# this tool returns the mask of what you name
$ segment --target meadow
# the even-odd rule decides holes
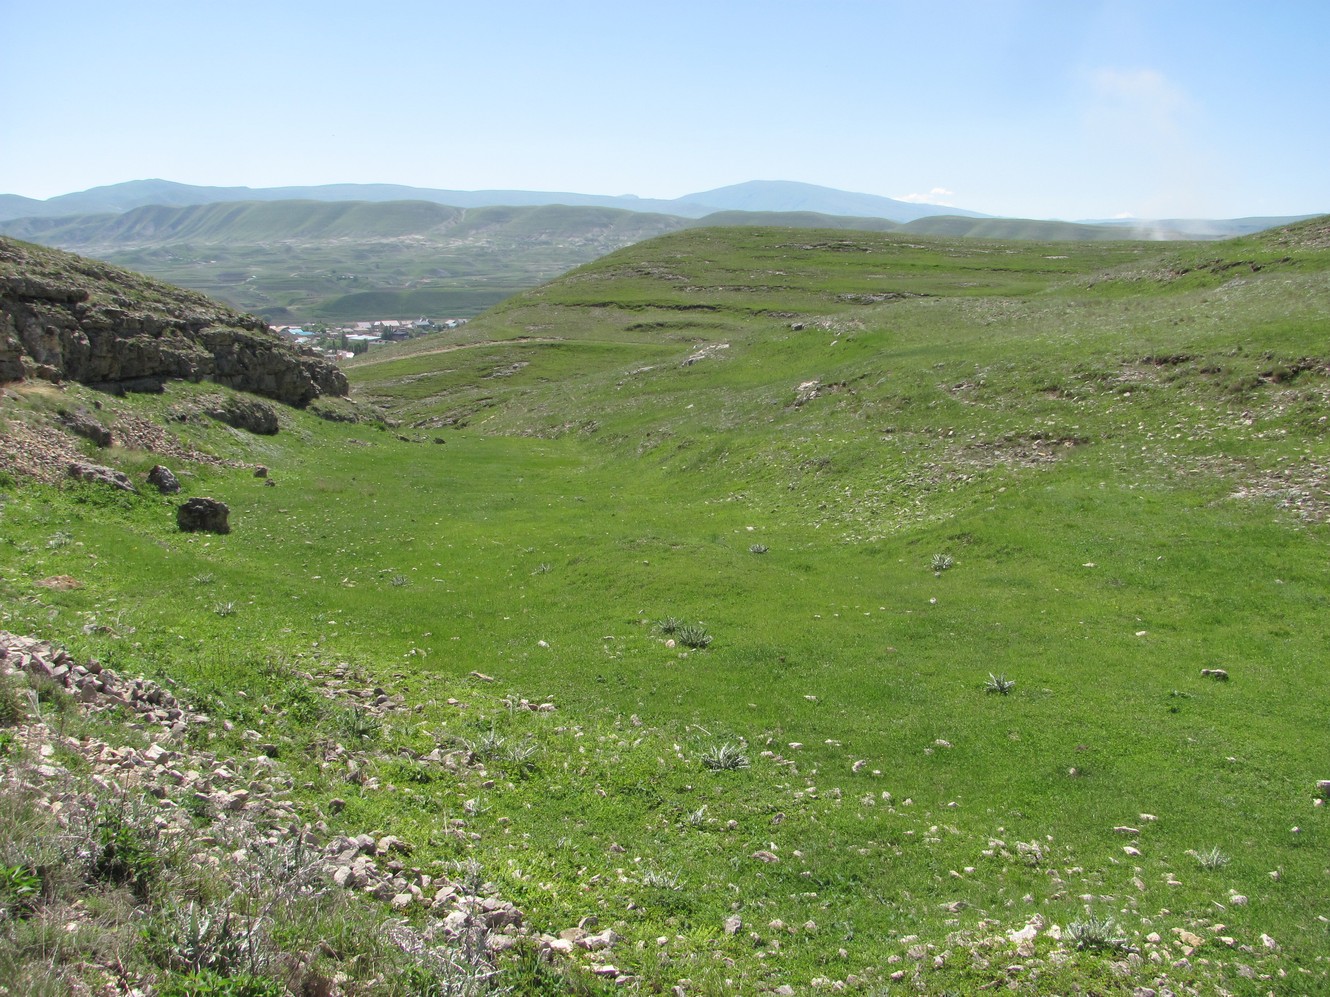
[[[203,421],[171,422],[184,443],[246,465],[267,465],[274,488],[243,467],[178,466],[186,494],[218,496],[231,506],[231,535],[178,534],[171,499],[6,481],[0,511],[0,627],[54,637],[120,671],[167,679],[232,730],[213,732],[212,750],[246,753],[245,730],[282,745],[302,813],[340,833],[394,834],[414,844],[413,865],[465,864],[552,935],[592,915],[621,936],[607,957],[625,978],[616,988],[576,959],[547,965],[515,949],[504,961],[515,992],[767,993],[772,992],[968,993],[1009,987],[1029,993],[1312,993],[1328,989],[1327,821],[1315,785],[1329,777],[1326,652],[1330,246],[1324,220],[1217,244],[984,242],[887,233],[746,228],[685,230],[621,250],[500,304],[461,330],[377,351],[348,367],[359,424],[284,410],[280,434],[262,438]],[[406,702],[379,727],[355,732],[367,764],[351,774],[320,764],[320,739],[350,736],[310,700],[308,679],[344,666]],[[103,400],[103,415],[162,418],[209,387],[172,384],[164,395]],[[430,752],[462,746],[481,766],[454,771],[429,761]],[[159,458],[122,450],[116,463],[140,476]],[[12,397],[9,418],[29,418],[50,400]],[[55,592],[36,582],[67,573],[83,587]]]

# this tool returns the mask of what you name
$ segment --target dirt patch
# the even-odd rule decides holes
[[[975,443],[963,447],[955,461],[955,465],[966,477],[976,471],[984,471],[1000,466],[1012,468],[1033,468],[1048,465],[1065,457],[1075,448],[1090,444],[1087,438],[1075,436],[1054,436],[1035,433],[1028,435]]]
[[[59,575],[41,579],[35,582],[37,586],[57,591],[70,591],[83,588],[83,583],[69,575]]]

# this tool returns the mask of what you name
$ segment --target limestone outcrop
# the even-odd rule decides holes
[[[347,380],[336,365],[286,343],[260,319],[234,311],[200,294],[180,289],[123,269],[67,253],[0,238],[0,383],[31,377],[74,381],[109,391],[160,390],[166,380],[208,381],[301,408],[322,395],[345,396]]]

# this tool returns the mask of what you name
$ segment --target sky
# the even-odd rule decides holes
[[[676,0],[670,3],[496,0],[410,2],[122,0],[0,0],[0,95],[0,192],[42,198],[130,180],[158,178],[191,184],[259,187],[337,183],[390,183],[459,190],[518,189],[671,198],[750,180],[790,180],[1013,217],[1077,219],[1236,217],[1330,212],[1330,8],[1328,0],[845,0]]]

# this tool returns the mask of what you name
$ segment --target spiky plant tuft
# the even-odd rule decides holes
[[[743,753],[741,747],[731,742],[726,742],[719,745],[714,745],[704,751],[701,757],[701,761],[706,768],[713,771],[730,771],[750,768],[750,761],[747,755]]]

